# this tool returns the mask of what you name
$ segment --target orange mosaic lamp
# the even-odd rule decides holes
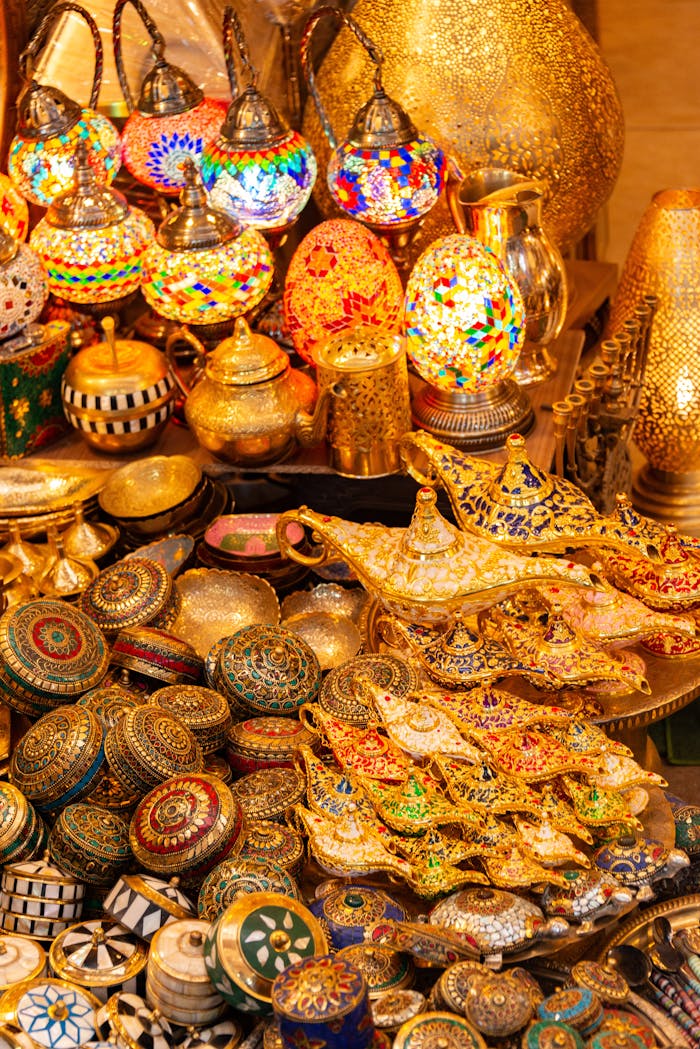
[[[184,161],[185,185],[181,195],[181,207],[171,212],[160,226],[144,260],[145,280],[141,289],[149,305],[165,318],[189,325],[210,326],[228,322],[248,312],[262,300],[271,285],[274,269],[273,257],[263,235],[253,228],[242,229],[228,216],[212,207],[193,161],[189,158]]]
[[[150,219],[138,209],[130,207],[122,195],[109,187],[99,185],[87,157],[87,147],[81,144],[76,151],[76,172],[73,187],[54,201],[31,234],[30,243],[42,259],[47,273],[50,291],[69,302],[98,311],[118,309],[125,299],[137,291],[142,279],[142,264],[147,245],[153,239],[154,231]]]
[[[8,171],[11,180],[22,195],[34,204],[46,207],[72,186],[76,163],[76,145],[84,144],[88,161],[99,183],[110,183],[118,172],[121,161],[121,148],[119,135],[113,124],[104,116],[95,111],[102,79],[103,50],[98,27],[91,15],[75,3],[67,0],[54,5],[39,25],[20,59],[20,69],[26,83],[17,100],[17,132],[10,145]],[[91,33],[95,50],[95,67],[89,105],[83,108],[57,88],[38,84],[32,77],[33,64],[52,23],[67,12],[75,12],[85,20]]]
[[[177,196],[185,184],[183,165],[186,158],[198,163],[204,150],[217,136],[226,112],[225,101],[205,97],[185,71],[167,62],[164,56],[166,42],[140,0],[117,0],[114,9],[112,27],[115,63],[123,96],[130,114],[124,127],[122,136],[124,164],[138,182],[165,196]],[[143,80],[135,105],[124,69],[121,42],[121,23],[123,8],[130,2],[139,14],[150,37],[154,64]]]

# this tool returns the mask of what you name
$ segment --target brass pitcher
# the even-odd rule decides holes
[[[544,189],[541,184],[509,170],[496,168],[481,168],[473,171],[461,181],[452,175],[448,181],[448,200],[453,220],[459,232],[469,234],[493,250],[517,284],[524,300],[526,317],[525,342],[512,377],[522,386],[535,385],[551,377],[556,369],[556,363],[548,352],[548,346],[556,339],[563,325],[567,308],[567,285],[564,264],[561,254],[542,228],[541,217]]]

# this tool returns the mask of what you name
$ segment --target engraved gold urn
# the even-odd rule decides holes
[[[481,167],[507,168],[544,183],[547,189],[543,215],[545,228],[559,246],[572,244],[590,227],[616,181],[622,157],[624,134],[623,115],[612,77],[595,44],[564,0],[492,0],[487,4],[466,0],[357,0],[351,15],[384,53],[383,78],[387,93],[407,110],[424,133],[454,156],[464,174]],[[327,53],[316,78],[332,126],[347,129],[363,101],[373,65],[351,33],[341,33]],[[443,197],[427,217],[417,244],[418,250],[452,230],[447,205]],[[327,166],[330,151],[313,106],[307,103],[302,129],[315,150],[320,172]],[[315,192],[325,214],[333,211],[330,194],[318,179]]]
[[[655,194],[641,219],[622,272],[611,315],[609,331],[616,331],[648,294],[656,297],[657,303],[651,333],[644,388],[633,439],[648,461],[635,479],[632,496],[635,506],[642,512],[667,523],[678,523],[685,531],[697,534],[700,529],[700,300],[700,188],[663,190]]]

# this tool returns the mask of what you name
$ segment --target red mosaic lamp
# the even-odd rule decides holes
[[[98,27],[91,15],[77,4],[67,0],[54,5],[40,24],[20,59],[20,69],[26,83],[17,100],[17,132],[10,145],[8,164],[9,176],[22,195],[32,203],[45,207],[72,186],[75,168],[76,145],[80,142],[85,146],[87,158],[99,182],[110,183],[118,172],[121,161],[121,148],[118,131],[108,119],[95,111],[102,79],[103,50]],[[32,75],[33,63],[51,26],[57,17],[69,11],[77,13],[86,21],[91,33],[95,50],[95,68],[88,107],[82,107],[57,88],[38,84]]]
[[[72,188],[53,202],[30,236],[30,243],[42,259],[47,272],[50,291],[68,302],[78,305],[81,310],[100,314],[117,311],[138,289],[142,279],[142,263],[147,246],[154,238],[154,228],[149,218],[138,209],[130,207],[123,195],[110,187],[99,185],[87,158],[86,146],[80,145],[76,151],[75,179]]]
[[[407,250],[421,222],[437,201],[445,185],[446,163],[443,151],[433,142],[419,132],[403,107],[386,93],[382,80],[383,55],[381,49],[370,40],[355,20],[337,8],[325,6],[316,11],[307,22],[301,44],[301,63],[309,91],[332,151],[327,170],[327,183],[335,203],[350,217],[363,223],[384,239],[397,263],[405,263]],[[373,95],[358,111],[346,138],[339,145],[316,86],[310,55],[314,31],[319,22],[331,16],[351,30],[367,53],[375,67]]]
[[[124,164],[137,181],[165,196],[177,196],[185,185],[183,165],[187,158],[198,164],[204,150],[218,135],[226,110],[225,101],[206,97],[184,70],[165,61],[165,40],[140,0],[116,0],[113,16],[113,40],[115,61],[121,89],[130,114],[122,133]],[[154,64],[142,81],[138,99],[135,105],[124,68],[121,43],[121,21],[123,9],[130,2],[138,13],[150,37]]]

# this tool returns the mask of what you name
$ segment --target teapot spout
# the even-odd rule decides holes
[[[310,414],[302,408],[298,409],[295,418],[295,434],[300,445],[304,448],[311,447],[320,443],[324,438],[326,434],[330,389],[322,389],[319,394],[313,413]]]

